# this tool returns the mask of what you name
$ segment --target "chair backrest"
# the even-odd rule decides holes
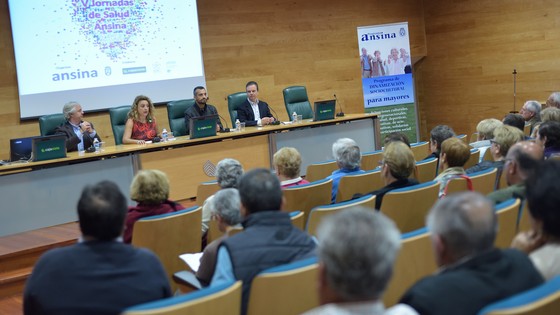
[[[503,168],[497,185],[496,190],[503,189],[508,187],[507,180],[506,175],[507,177],[507,173],[505,170],[505,164]]]
[[[119,145],[122,144],[122,139],[124,132],[127,119],[127,115],[131,108],[128,104],[123,106],[115,107],[109,109],[109,113],[111,125],[115,141],[115,145]]]
[[[42,116],[39,118],[39,122],[40,132],[41,136],[53,135],[55,131],[56,128],[66,122],[66,118],[65,120],[63,113],[58,113],[56,114],[51,114]]]
[[[468,175],[472,182],[473,190],[479,192],[484,195],[486,195],[494,191],[494,187],[496,180],[497,168],[490,168],[488,169],[474,173]],[[467,180],[464,178],[455,178],[448,181],[447,194],[450,194],[455,192],[466,191],[468,190],[467,184]]]
[[[494,161],[494,159],[491,153],[491,149],[489,147],[487,150],[486,149],[482,158],[483,161]]]
[[[321,179],[323,180],[316,181],[306,184],[288,187],[283,190],[283,193],[286,200],[286,203],[283,210],[289,212],[299,210],[304,212],[304,221],[307,221],[310,210],[316,206],[329,204],[331,203],[332,185],[332,179]]]
[[[524,200],[520,206],[519,208],[518,221],[517,228],[517,232],[522,232],[529,231],[532,229],[531,222],[531,216],[528,203],[527,204],[527,200]]]
[[[291,223],[296,227],[302,230],[303,232],[305,229],[305,215],[303,211],[291,211],[290,214]]]
[[[424,226],[427,213],[437,200],[439,191],[439,183],[434,181],[390,191],[384,195],[380,210],[386,215],[393,220],[401,232],[404,233],[418,229]]]
[[[339,169],[335,160],[326,161],[307,165],[306,174],[305,179],[311,182],[323,179],[332,174],[335,170]]]
[[[174,136],[182,136],[187,134],[187,129],[185,122],[185,112],[187,108],[191,106],[195,103],[195,99],[186,99],[182,100],[171,101],[167,105],[167,110],[169,125],[172,132]]]
[[[475,132],[471,134],[470,138],[469,143],[473,143],[477,141],[478,141],[478,132]]]
[[[469,158],[462,168],[467,169],[477,164],[478,164],[480,156],[480,150],[478,149],[471,149],[470,151],[471,153]]]
[[[477,315],[558,315],[560,308],[560,276],[558,276],[537,287],[515,295],[487,306],[480,311]]]
[[[203,182],[198,185],[195,203],[197,205],[202,206],[205,200],[212,195],[214,195],[220,188],[220,187],[215,179],[214,181]]]
[[[357,193],[364,194],[384,187],[384,182],[381,176],[381,172],[372,170],[361,174],[351,175],[344,176],[340,179],[336,198],[336,203],[338,203],[352,199],[352,196]]]
[[[308,97],[306,89],[304,86],[291,86],[283,89],[283,94],[285,106],[288,116],[288,117],[292,117],[293,112],[303,116],[303,119],[313,118],[313,111],[310,103]]]
[[[185,253],[195,253],[201,251],[201,207],[196,206],[187,209],[175,212],[142,218],[134,224],[132,239],[132,246],[147,248],[154,252],[159,258],[163,265],[174,291],[175,285],[172,277],[175,272],[185,269],[185,263],[178,256]]]
[[[434,157],[428,159],[416,162],[416,168],[414,173],[412,177],[415,177],[418,182],[421,183],[432,181],[436,177],[438,164],[438,159]]]
[[[429,142],[427,141],[422,141],[424,142],[412,143],[411,145],[411,149],[415,158],[416,161],[420,161],[429,155]]]
[[[375,205],[376,195],[367,195],[356,199],[334,204],[328,205],[324,205],[313,208],[310,213],[307,222],[306,226],[306,230],[308,234],[316,236],[317,234],[317,229],[321,221],[325,217],[333,214],[337,212],[351,207],[360,205],[368,208],[375,209]]]
[[[180,315],[184,314],[195,315],[218,314],[240,314],[241,310],[241,296],[242,288],[241,281],[237,281],[206,288],[187,294],[177,296],[134,306],[124,310],[123,315]]]
[[[300,314],[319,305],[318,295],[316,288],[318,273],[318,266],[316,257],[303,260],[279,266],[265,270],[258,274],[252,281],[247,313],[248,315],[263,314],[271,315]]]
[[[461,135],[457,135],[456,137],[461,140],[466,144],[468,144],[467,141],[467,135],[465,134],[459,134]]]
[[[429,231],[425,228],[421,228],[412,232],[406,233],[401,236],[401,249],[394,264],[393,275],[383,296],[383,301],[386,306],[391,306],[397,303],[404,293],[415,283],[420,279],[435,272],[437,268],[434,258],[432,244]]]
[[[520,199],[509,199],[497,205],[495,209],[497,217],[498,223],[498,232],[495,241],[495,246],[501,248],[509,248],[513,239],[517,232],[517,224],[520,205]]]
[[[230,116],[232,124],[232,126],[235,126],[235,120],[236,122],[238,116],[237,111],[238,108],[244,103],[247,98],[247,93],[245,92],[239,92],[231,94],[227,96],[228,104],[228,109]]]
[[[363,153],[362,156],[361,165],[361,169],[366,170],[373,170],[379,167],[379,163],[383,158],[383,152],[382,150],[378,150],[376,151]]]
[[[523,131],[525,136],[529,137],[531,134],[531,126],[532,128],[531,124],[526,124],[524,127]]]

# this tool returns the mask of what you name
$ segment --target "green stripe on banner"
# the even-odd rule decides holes
[[[416,142],[417,137],[416,116],[414,103],[386,106],[368,108],[364,109],[366,113],[376,112],[380,114],[380,128],[382,139],[386,135],[393,132],[401,132],[407,135],[411,143]]]

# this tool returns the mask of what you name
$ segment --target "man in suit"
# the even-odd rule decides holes
[[[239,122],[245,122],[246,126],[261,126],[270,124],[276,121],[271,113],[268,104],[265,102],[258,100],[258,92],[259,90],[257,82],[253,81],[249,81],[246,85],[246,90],[248,98],[237,110]]]
[[[209,116],[214,115],[218,115],[218,112],[215,106],[207,104],[208,97],[207,92],[205,88],[201,86],[196,86],[193,91],[193,96],[196,103],[185,110],[185,116],[186,134],[189,135],[190,131],[189,125],[191,118]],[[222,131],[223,129],[220,119],[218,119],[217,126],[217,130]]]
[[[486,305],[540,285],[544,281],[526,254],[514,249],[501,250],[494,247],[497,228],[497,219],[491,202],[479,193],[471,192],[462,192],[441,198],[431,210],[427,218],[427,226],[430,232],[436,261],[440,268],[438,273],[423,278],[405,293],[400,302],[411,306],[419,313],[425,315],[466,315],[475,314]]]
[[[63,107],[63,114],[66,120],[66,122],[55,129],[55,135],[64,135],[66,138],[66,147],[68,152],[75,151],[84,151],[93,145],[93,141],[97,138],[99,142],[101,140],[91,123],[83,120],[84,113],[82,107],[79,103],[73,101],[66,103]]]
[[[85,187],[77,204],[79,223],[82,236],[78,244],[48,251],[39,259],[25,287],[23,304],[24,314],[48,314],[116,315],[121,313],[123,309],[134,305],[169,297],[171,292],[166,273],[157,257],[146,249],[139,249],[122,242],[122,236],[127,209],[127,200],[114,182],[103,181],[94,185]]]

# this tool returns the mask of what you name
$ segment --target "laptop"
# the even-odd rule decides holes
[[[216,136],[217,130],[218,115],[211,115],[207,116],[194,117],[189,120],[189,129],[190,139],[203,138],[205,137]]]
[[[314,102],[314,120],[312,121],[317,121],[330,120],[335,118],[335,112],[336,100],[332,99],[334,100],[330,100],[318,101]]]
[[[32,154],[32,139],[36,137],[25,137],[27,138],[22,138],[10,139],[10,161],[13,162],[23,161],[27,161],[31,160]]]
[[[66,137],[63,135],[50,135],[46,136],[36,137],[32,139],[32,145],[33,161],[41,161],[66,157]]]

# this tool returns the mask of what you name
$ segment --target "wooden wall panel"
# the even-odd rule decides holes
[[[426,48],[422,2],[417,0],[372,1],[296,0],[238,0],[234,1],[220,0],[205,0],[198,2],[202,46],[210,103],[216,105],[221,114],[228,119],[226,98],[228,94],[244,90],[245,83],[250,80],[258,81],[261,89],[260,98],[268,102],[284,120],[288,118],[283,105],[282,89],[288,86],[302,84],[307,86],[311,100],[331,98],[335,92],[346,112],[363,112],[356,27],[360,26],[409,21],[412,56],[425,56]],[[12,138],[37,135],[39,131],[37,120],[20,122],[15,65],[7,0],[0,0],[0,85],[0,159],[9,158],[8,140]],[[94,123],[99,133],[109,145],[114,143],[108,113],[87,114],[88,103],[84,103],[86,118]],[[158,107],[157,114],[160,128],[167,126],[167,116],[165,107]],[[136,95],[130,95],[131,103]],[[184,87],[190,91],[194,87]]]
[[[424,7],[427,50],[427,57],[416,67],[422,79],[417,81],[423,94],[421,105],[421,121],[426,121],[426,132],[438,124],[449,124],[459,133],[473,133],[479,120],[493,117],[499,119],[513,109],[513,72],[514,67],[518,70],[517,81],[516,108],[518,111],[526,100],[535,99],[541,101],[546,100],[551,92],[560,90],[560,60],[558,56],[560,45],[558,28],[560,20],[560,2],[541,0],[490,0],[425,0]]]

